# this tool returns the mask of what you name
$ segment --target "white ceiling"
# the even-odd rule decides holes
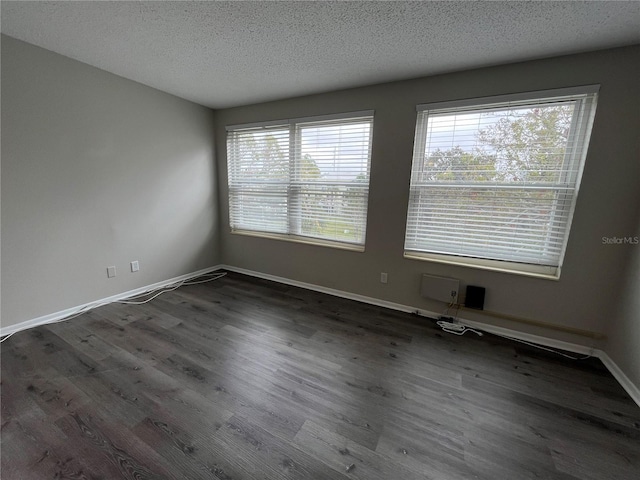
[[[505,63],[640,43],[640,2],[585,2],[563,1],[524,2],[509,1],[487,2],[391,2],[381,1],[219,2],[167,1],[122,2],[112,1],[54,2],[1,1],[1,28],[3,33],[203,105],[220,108]]]

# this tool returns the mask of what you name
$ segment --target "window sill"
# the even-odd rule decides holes
[[[551,267],[521,264],[513,262],[482,259],[467,257],[458,257],[449,255],[404,251],[404,258],[413,260],[428,261],[443,264],[466,267],[530,277],[558,281],[560,276],[560,267]]]
[[[306,237],[293,235],[261,232],[242,230],[231,230],[231,234],[241,235],[262,238],[285,241],[304,244],[338,249],[359,252],[364,252],[365,248],[364,245],[359,245]]]

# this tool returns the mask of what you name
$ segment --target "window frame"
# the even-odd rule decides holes
[[[417,113],[409,197],[405,230],[404,258],[420,260],[523,275],[549,279],[558,280],[566,251],[591,135],[597,104],[599,85],[582,86],[467,99],[421,104],[416,107]],[[412,208],[420,204],[412,201],[419,187],[414,184],[414,162],[426,151],[427,133],[429,126],[429,119],[420,116],[432,114],[460,114],[478,112],[485,110],[531,105],[532,107],[545,104],[549,105],[556,101],[566,101],[572,97],[585,97],[579,101],[580,108],[574,110],[568,138],[577,133],[574,143],[579,150],[571,154],[575,157],[570,159],[578,168],[561,174],[572,175],[571,181],[573,192],[567,214],[563,237],[562,247],[559,256],[558,265],[544,265],[491,258],[480,258],[459,252],[458,254],[437,252],[408,246]],[[530,184],[517,186],[525,189],[534,187]],[[584,115],[580,122],[576,122],[576,115]],[[493,185],[494,189],[505,188],[505,185]],[[554,217],[558,212],[551,212],[548,218]],[[446,188],[447,184],[443,183],[440,188]],[[489,183],[484,188],[492,187]],[[579,132],[574,130],[580,126]],[[551,189],[556,187],[546,185]]]
[[[353,251],[363,252],[365,248],[368,213],[374,117],[375,110],[363,110],[342,113],[302,117],[269,121],[227,125],[227,174],[229,227],[232,234],[244,235],[334,248]],[[296,179],[296,169],[300,169],[301,151],[300,135],[301,129],[316,123],[321,127],[323,123],[340,125],[342,119],[344,126],[361,118],[363,123],[369,123],[369,128],[367,152],[367,181],[364,187],[356,186],[364,191],[364,209],[363,214],[364,220],[360,226],[362,230],[362,242],[353,242],[312,236],[301,234],[301,225],[304,220],[299,199],[304,195],[302,191],[306,185],[313,185],[313,182],[306,183]],[[234,227],[232,219],[232,189],[239,187],[232,184],[231,164],[230,153],[232,146],[230,140],[230,132],[254,129],[280,127],[288,130],[287,140],[288,144],[289,174],[286,184],[287,196],[286,216],[287,220],[287,233]],[[324,185],[345,185],[338,182],[324,182]]]

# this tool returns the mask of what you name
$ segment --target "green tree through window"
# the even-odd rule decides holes
[[[595,104],[595,95],[579,94],[545,99],[473,105],[462,107],[424,109],[419,112],[411,180],[411,189],[404,254],[435,258],[431,254],[509,262],[509,268],[556,273],[559,269],[566,242]]]
[[[285,125],[267,125],[263,127],[229,128],[228,145],[230,222],[233,231],[274,233],[295,237],[305,237],[364,246],[370,163],[370,142],[372,118],[369,114],[364,116],[299,121],[292,121]]]

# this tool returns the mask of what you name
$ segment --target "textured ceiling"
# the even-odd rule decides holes
[[[345,2],[323,1],[281,2],[118,2],[114,1],[56,2],[1,1],[2,33],[204,105],[220,108],[471,68],[640,43],[640,2],[574,2],[570,1],[518,2]]]

